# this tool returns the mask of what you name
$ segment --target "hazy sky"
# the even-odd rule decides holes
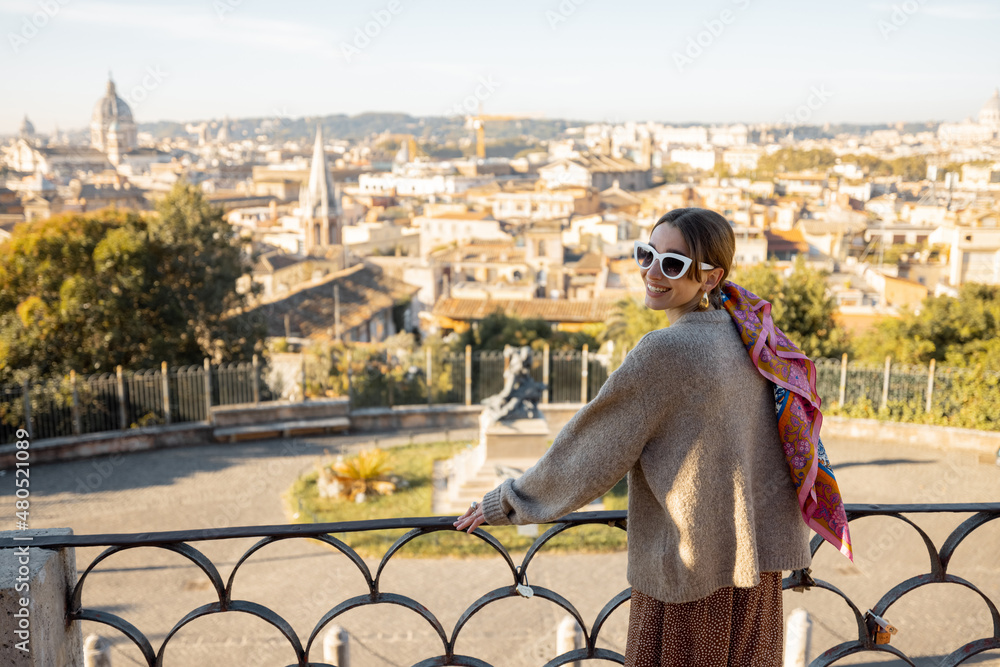
[[[0,0],[0,133],[14,133],[26,112],[40,132],[87,126],[95,101],[103,94],[109,69],[138,122],[232,117],[400,111],[418,115],[444,115],[479,95],[488,114],[524,114],[592,120],[657,120],[667,122],[774,122],[796,112],[809,123],[957,120],[974,115],[1000,82],[1000,2],[949,2],[938,0],[805,2],[785,0],[714,0],[707,2],[600,0],[377,0],[177,0],[141,3],[107,0]],[[357,37],[366,27],[374,36]]]

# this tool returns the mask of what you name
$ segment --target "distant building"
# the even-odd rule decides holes
[[[670,151],[669,158],[670,162],[687,165],[693,168],[708,171],[714,169],[718,158],[718,150],[712,149],[685,148],[687,149],[674,149]]]
[[[652,185],[652,171],[628,159],[599,154],[580,154],[576,156],[557,159],[538,169],[539,177],[546,186],[551,189],[569,185],[595,188],[600,191],[610,188],[616,180],[625,190],[644,190]]]
[[[544,220],[562,218],[567,218],[573,215],[588,215],[597,212],[601,205],[595,189],[583,187],[567,187],[553,190],[546,189],[524,192],[499,192],[491,196],[493,217],[501,221],[514,219],[533,220]]]
[[[930,234],[929,242],[949,245],[949,284],[956,288],[965,283],[972,282],[1000,285],[1000,215],[995,212],[988,212],[981,215],[970,224],[953,224],[943,225]]]
[[[978,122],[973,122],[969,119],[960,123],[942,123],[938,129],[938,138],[941,142],[963,145],[974,145],[993,140],[1000,132],[1000,89],[995,89],[993,94],[980,110],[977,118]]]
[[[426,256],[436,248],[453,243],[466,244],[473,241],[509,241],[512,237],[500,229],[500,224],[486,212],[468,211],[464,212],[445,212],[414,217],[413,224],[419,231],[421,256]]]
[[[370,264],[359,264],[329,275],[317,282],[263,302],[250,311],[264,314],[268,337],[289,337],[323,341],[342,340],[356,342],[379,342],[398,332],[397,319],[405,330],[412,329],[416,321],[411,309],[411,300],[417,289],[385,274],[381,268]],[[336,330],[338,319],[340,328]]]
[[[321,127],[317,126],[317,130],[308,183],[304,188],[300,189],[298,215],[301,221],[304,238],[303,250],[307,255],[318,251],[322,253],[332,246],[342,244],[341,217],[342,213],[339,187],[332,180],[325,156]]]
[[[91,122],[91,147],[107,155],[109,161],[116,166],[121,160],[121,155],[137,148],[137,129],[129,105],[117,95],[114,81],[109,77],[106,94],[95,105]]]

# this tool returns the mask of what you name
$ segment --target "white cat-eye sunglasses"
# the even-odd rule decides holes
[[[650,269],[655,261],[659,261],[661,273],[669,279],[678,279],[684,276],[694,261],[690,258],[673,252],[660,253],[647,243],[636,241],[634,247],[634,257],[638,265],[644,269]],[[710,270],[716,268],[705,263],[700,264],[702,270]]]

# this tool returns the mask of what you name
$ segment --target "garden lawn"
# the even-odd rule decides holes
[[[374,496],[360,504],[348,501],[319,498],[316,483],[318,472],[314,470],[298,479],[284,494],[286,508],[295,523],[320,523],[371,520],[375,519],[432,516],[432,476],[434,461],[449,458],[471,443],[439,443],[390,448],[392,473],[409,483],[389,496]],[[458,531],[444,530],[421,536],[404,546],[398,555],[416,557],[441,557],[488,556],[497,553],[480,539]],[[552,552],[604,552],[625,550],[627,537],[624,531],[604,525],[584,525],[567,530],[550,540],[542,550]],[[336,533],[332,535],[348,544],[364,557],[381,557],[393,542],[406,532],[402,529],[353,533]],[[481,527],[498,539],[512,554],[526,551],[535,538],[518,534],[514,526],[493,527],[486,525]],[[624,478],[603,499],[606,510],[627,509],[627,487]],[[540,525],[539,535],[549,526]]]

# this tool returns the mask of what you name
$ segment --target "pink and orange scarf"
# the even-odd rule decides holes
[[[729,312],[758,371],[774,385],[779,436],[797,495],[803,519],[808,526],[853,562],[853,553],[846,514],[838,486],[820,438],[822,415],[820,411],[821,400],[816,391],[817,367],[774,324],[770,314],[772,304],[728,280],[721,289],[723,307]]]

